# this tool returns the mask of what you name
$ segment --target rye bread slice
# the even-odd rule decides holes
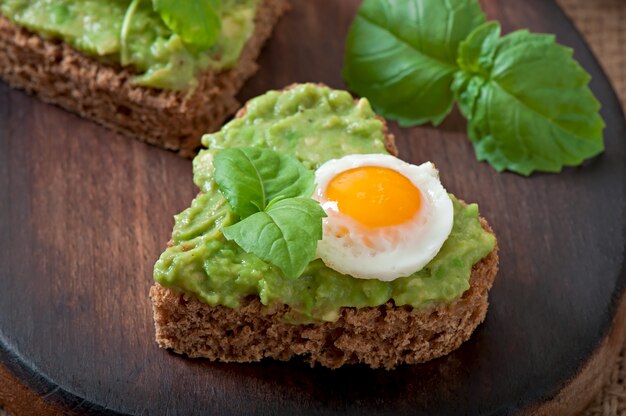
[[[402,364],[416,364],[446,355],[456,349],[469,338],[478,325],[483,322],[488,308],[488,291],[492,285],[498,269],[497,248],[472,267],[470,287],[457,301],[437,305],[428,309],[417,309],[406,306],[395,306],[391,301],[379,307],[342,308],[337,321],[302,325],[295,325],[285,322],[285,315],[291,311],[287,305],[263,306],[258,297],[247,297],[238,310],[222,306],[210,306],[189,295],[155,284],[150,291],[156,329],[156,340],[159,346],[194,358],[201,357],[224,362],[253,362],[268,358],[286,361],[296,356],[301,356],[312,365],[318,364],[331,368],[337,368],[345,364],[363,363],[375,368],[391,369]],[[481,224],[485,230],[494,233],[482,217]]]
[[[231,69],[220,71],[207,70],[199,76],[197,88],[190,94],[186,91],[171,91],[133,85],[131,71],[118,65],[106,64],[84,55],[62,42],[44,38],[16,25],[0,14],[0,77],[13,87],[23,89],[37,96],[44,101],[55,104],[125,135],[162,147],[180,152],[182,156],[192,156],[199,146],[202,134],[219,129],[228,116],[232,115],[240,105],[234,97],[245,81],[259,69],[255,61],[265,40],[269,37],[276,22],[288,7],[288,0],[261,0],[255,18],[255,30],[244,48],[236,66]]]
[[[238,310],[222,306],[210,306],[187,294],[156,284],[151,287],[150,293],[156,330],[156,340],[159,346],[193,358],[201,357],[224,362],[253,362],[268,358],[286,361],[299,355],[312,365],[318,364],[335,369],[345,364],[363,363],[375,368],[391,369],[399,365],[420,363],[445,355],[456,349],[469,338],[478,325],[484,321],[488,306],[488,294],[498,270],[498,246],[493,251],[472,267],[469,289],[453,303],[442,303],[426,309],[418,309],[406,306],[395,306],[392,300],[381,306],[360,308],[342,307],[337,321],[299,325],[289,324],[284,317],[292,312],[288,305],[263,306],[257,296],[246,297]],[[386,150],[397,156],[394,136],[388,131],[385,119],[379,118],[383,121]],[[484,230],[495,234],[484,218],[479,219]],[[235,116],[242,117],[246,111],[245,105]]]

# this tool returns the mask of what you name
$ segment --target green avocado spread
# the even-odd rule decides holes
[[[244,46],[253,31],[257,0],[222,0],[221,32],[216,43],[207,50],[195,50],[184,43],[179,35],[172,32],[153,9],[150,1],[141,1],[129,22],[126,41],[127,55],[125,65],[131,66],[136,74],[134,81],[137,85],[177,90],[194,88],[197,83],[196,75],[207,68],[220,69],[228,68],[235,65]],[[106,62],[121,63],[122,42],[121,37],[123,22],[132,0],[0,0],[0,13],[20,25],[45,37],[61,39],[80,51]]]
[[[220,132],[203,136],[202,142],[208,149],[201,151],[194,161],[194,181],[201,191],[190,207],[175,217],[175,224],[170,246],[161,256],[155,265],[154,280],[162,285],[192,294],[209,305],[224,305],[236,309],[244,297],[257,294],[264,305],[287,304],[296,312],[289,318],[295,322],[334,321],[341,307],[356,307],[379,306],[392,298],[396,305],[409,305],[419,308],[426,308],[438,302],[449,302],[461,296],[467,290],[472,266],[494,249],[496,239],[480,226],[477,204],[461,205],[453,196],[454,220],[451,234],[437,255],[426,267],[410,276],[388,282],[360,279],[341,274],[327,267],[319,259],[312,262],[298,279],[287,279],[279,269],[242,250],[236,243],[226,240],[220,230],[238,220],[212,178],[212,160],[216,151],[226,147],[263,146],[294,156],[313,170],[329,159],[360,153],[385,153],[383,125],[364,98],[355,102],[349,93],[311,84],[304,84],[286,91],[272,91],[250,101],[244,115],[226,124]]]

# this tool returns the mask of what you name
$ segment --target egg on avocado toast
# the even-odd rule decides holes
[[[177,215],[171,241],[155,265],[151,292],[158,345],[191,356],[223,361],[250,362],[268,357],[285,361],[299,355],[311,363],[334,368],[350,363],[364,363],[375,368],[422,362],[444,355],[459,347],[485,318],[488,292],[497,273],[497,242],[491,229],[479,215],[476,204],[466,204],[445,191],[433,164],[411,165],[396,158],[393,138],[365,99],[355,101],[349,93],[314,84],[301,84],[253,98],[221,131],[203,136],[204,149],[194,160],[194,181],[201,191],[188,209]]]

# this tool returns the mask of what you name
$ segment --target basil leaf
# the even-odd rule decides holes
[[[453,89],[459,101],[459,107],[468,120],[468,133],[474,145],[478,159],[488,161],[497,171],[510,170],[526,176],[535,171],[558,172],[565,166],[579,165],[587,158],[597,155],[604,149],[602,132],[604,123],[598,112],[600,105],[588,87],[590,77],[572,57],[572,50],[556,43],[553,35],[532,34],[525,30],[517,31],[499,39],[500,27],[498,23],[488,23],[476,29],[460,47],[459,64],[463,72],[456,73]]]
[[[230,148],[218,152],[213,159],[214,178],[221,192],[228,201],[233,209],[242,219],[238,222],[222,230],[226,238],[234,241],[247,252],[255,254],[262,259],[277,266],[290,278],[298,277],[309,262],[315,258],[317,243],[322,237],[322,227],[321,220],[326,214],[317,202],[309,198],[314,188],[314,175],[297,160],[291,157],[280,154],[270,149],[256,148]]]
[[[203,50],[207,49],[216,42],[221,31],[221,12],[222,4],[221,0],[187,0],[183,1],[175,0],[152,0],[154,10],[159,14],[166,25],[175,33],[179,35],[184,42],[197,48]]]
[[[246,251],[256,255],[263,260],[272,263],[282,270],[288,278],[296,278],[301,275],[307,265],[315,258],[317,245],[317,241],[322,238],[322,219],[326,214],[317,202],[310,198],[291,198],[276,201],[271,203],[264,212],[258,212],[222,230],[225,237],[229,240],[233,240]]]
[[[228,201],[235,212],[243,219],[265,209],[270,202],[277,198],[309,197],[312,193],[314,188],[314,174],[295,158],[280,154],[270,149],[256,148],[228,148],[217,153],[213,161],[215,169],[214,178],[222,193]]]
[[[454,74],[458,69],[456,61],[458,46],[474,29],[484,22],[485,18],[476,0],[364,0],[349,31],[344,61],[343,76],[350,88],[370,100],[378,113],[387,118],[396,119],[402,125],[415,125],[430,121],[437,126],[451,110],[454,97],[450,89]]]

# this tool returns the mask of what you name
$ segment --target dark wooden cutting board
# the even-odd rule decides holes
[[[352,366],[333,371],[309,367],[300,362],[239,365],[187,359],[158,349],[153,340],[153,326],[148,296],[153,264],[169,239],[174,215],[186,207],[196,192],[191,180],[191,163],[171,153],[118,136],[98,126],[0,84],[0,363],[0,404],[14,409],[44,409],[66,413],[123,414],[391,414],[449,415],[553,414],[566,413],[584,406],[602,381],[600,375],[619,349],[625,324],[620,311],[626,274],[624,270],[626,129],[622,112],[607,79],[575,29],[551,0],[484,0],[488,15],[501,21],[506,31],[528,26],[533,31],[556,33],[560,42],[573,47],[582,65],[593,75],[592,88],[603,105],[602,113],[606,121],[606,153],[584,165],[557,175],[537,174],[529,178],[497,173],[487,165],[476,162],[461,118],[456,112],[440,127],[402,129],[392,125],[403,158],[412,162],[433,161],[440,170],[443,183],[451,191],[469,201],[477,201],[499,237],[502,267],[491,294],[491,305],[486,321],[458,351],[429,363],[388,371]],[[344,39],[358,0],[293,0],[293,10],[284,17],[260,59],[261,69],[240,94],[242,100],[297,81],[323,82],[334,87],[344,87],[340,75]],[[33,393],[45,399],[19,404]]]

